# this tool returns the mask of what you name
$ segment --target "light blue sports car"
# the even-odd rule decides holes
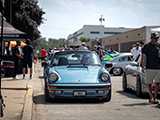
[[[107,70],[106,66],[102,65],[100,60],[98,56],[95,52],[91,51],[80,51],[74,50],[70,51],[66,51],[56,52],[49,63],[45,62],[41,65],[46,68],[44,69],[45,89],[45,100],[48,101],[53,101],[54,99],[61,98],[59,99],[66,98],[72,98],[70,99],[80,98],[84,99],[85,98],[97,98],[103,101],[104,102],[109,102],[111,99],[111,78],[109,73]]]

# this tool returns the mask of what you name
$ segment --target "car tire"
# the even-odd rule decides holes
[[[113,75],[116,76],[120,76],[121,75],[123,71],[122,68],[118,67],[114,67],[112,70]]]
[[[127,92],[128,90],[127,86],[127,82],[126,73],[124,72],[122,79],[122,87],[124,92]]]
[[[138,97],[142,97],[143,93],[142,95],[142,90],[141,85],[140,76],[139,75],[135,78],[137,79],[136,82],[136,94]]]
[[[45,99],[46,102],[50,102],[53,101],[49,96],[49,91],[48,91],[46,83],[45,82],[45,87],[44,91]]]
[[[110,89],[107,95],[103,98],[102,99],[103,102],[109,102],[111,99],[111,89]]]

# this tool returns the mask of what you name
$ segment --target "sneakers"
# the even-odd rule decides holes
[[[13,77],[13,80],[19,80],[19,77]]]
[[[30,79],[32,79],[32,76],[30,74]]]
[[[22,79],[25,79],[25,76],[23,76]]]

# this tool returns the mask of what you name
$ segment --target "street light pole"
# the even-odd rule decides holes
[[[102,21],[105,21],[105,19],[101,17],[103,16],[102,14],[100,19],[99,17],[100,24],[102,25]]]

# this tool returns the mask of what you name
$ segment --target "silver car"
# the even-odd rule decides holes
[[[111,64],[112,67],[107,68],[107,69],[110,73],[111,74],[116,75],[114,76],[118,76],[122,74],[124,70],[125,66],[133,62],[133,59],[131,58],[133,58],[131,53],[122,53],[122,54],[108,61],[106,64]]]
[[[123,91],[128,91],[129,88],[135,91],[136,91],[137,96],[141,97],[144,94],[148,93],[147,84],[145,82],[145,75],[142,71],[141,62],[141,54],[139,54],[135,60],[135,61],[126,66],[124,72],[122,82]],[[154,89],[154,85],[155,85],[153,81],[153,91]],[[160,90],[159,93],[160,95]]]

